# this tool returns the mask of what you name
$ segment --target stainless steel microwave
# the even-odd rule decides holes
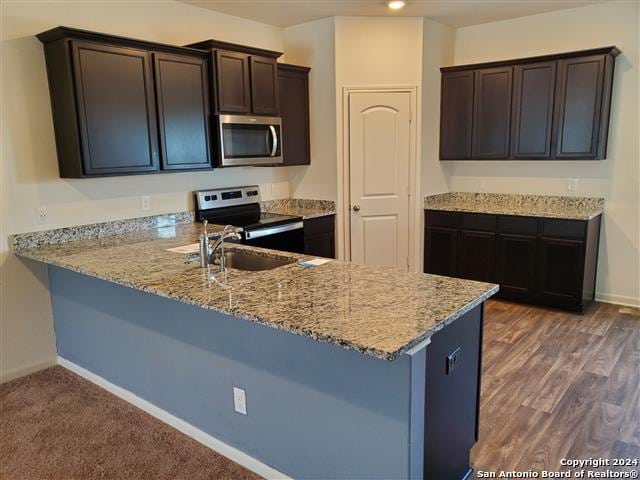
[[[238,166],[279,164],[283,162],[282,151],[282,129],[280,117],[269,117],[238,115],[219,115],[220,161],[220,166]]]

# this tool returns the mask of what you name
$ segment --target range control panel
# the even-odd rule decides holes
[[[242,205],[260,202],[261,198],[260,193],[259,186],[236,187],[223,189],[207,190],[202,190],[195,192],[196,200],[196,206],[198,210],[204,210],[229,206]]]

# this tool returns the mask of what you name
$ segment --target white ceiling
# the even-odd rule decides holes
[[[340,1],[330,0],[180,0],[187,3],[216,11],[281,27],[285,27],[333,16],[395,16],[428,17],[438,22],[454,27],[460,27],[496,21],[582,6],[612,0],[406,0],[407,4],[401,11],[392,11],[386,7],[386,0],[344,0]]]

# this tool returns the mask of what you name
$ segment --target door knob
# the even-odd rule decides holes
[[[360,206],[356,204],[357,205],[353,205],[353,211],[356,212],[360,211]]]

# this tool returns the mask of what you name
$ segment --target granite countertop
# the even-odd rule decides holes
[[[539,217],[578,220],[588,220],[602,214],[604,210],[604,199],[591,197],[551,196],[514,194],[452,192],[443,194],[428,196],[424,198],[424,209],[450,211]]]
[[[336,214],[335,202],[331,201],[321,200],[293,199],[281,199],[261,202],[261,208],[263,212],[303,217],[303,219],[308,219],[332,215]]]
[[[126,233],[118,233],[122,227],[110,232],[108,226],[98,229],[108,236],[79,240],[64,241],[77,236],[72,229],[13,236],[11,242],[17,255],[74,271],[206,309],[222,312],[264,325],[357,351],[370,356],[391,360],[430,337],[434,333],[495,293],[498,285],[439,276],[405,272],[393,268],[366,266],[336,261],[310,268],[301,267],[297,262],[272,270],[254,272],[229,269],[226,285],[211,280],[206,270],[197,263],[185,263],[185,255],[166,249],[196,243],[202,227],[185,217],[175,222],[147,221],[147,229],[128,228]],[[307,259],[312,257],[237,245],[228,248],[250,251],[262,255]],[[149,224],[162,226],[149,228]]]

